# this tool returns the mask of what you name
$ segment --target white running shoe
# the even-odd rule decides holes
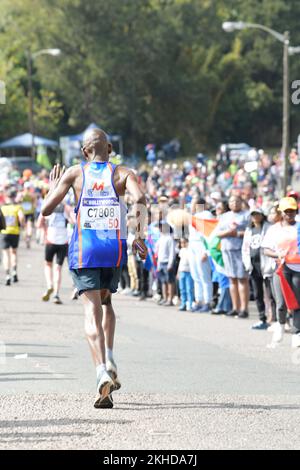
[[[276,323],[272,323],[267,329],[268,332],[272,332],[273,333],[275,331],[277,323],[275,322]]]
[[[279,345],[279,344],[283,339],[284,334],[285,330],[285,325],[281,325],[281,324],[277,322],[275,325],[271,343],[266,347],[273,349],[277,346]]]
[[[106,362],[106,366],[107,372],[110,376],[113,381],[113,391],[116,391],[120,389],[121,388],[121,384],[118,378],[117,373],[117,367],[114,361],[108,359]]]
[[[292,337],[292,345],[291,343],[292,348],[300,348],[300,335],[299,333],[297,334],[293,334]]]
[[[292,329],[289,323],[287,323],[284,325],[285,329],[286,334],[287,333],[291,333]]]
[[[128,295],[133,291],[129,288],[126,288],[124,289],[119,293],[123,295]]]
[[[97,382],[97,392],[94,404],[95,409],[96,408],[103,408],[102,403],[106,401],[107,397],[110,395],[114,388],[114,383],[111,377],[108,373],[107,371],[103,371],[103,372]]]

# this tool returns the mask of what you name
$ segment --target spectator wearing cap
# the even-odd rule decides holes
[[[265,257],[261,245],[263,239],[270,225],[261,208],[257,207],[253,207],[250,212],[250,223],[244,234],[242,249],[242,258],[246,270],[251,277],[257,308],[259,315],[259,322],[253,325],[251,329],[264,330],[268,328],[265,302],[264,285],[264,276],[263,276],[265,261]]]
[[[285,197],[280,200],[279,209],[282,214],[282,220],[278,222],[269,228],[263,241],[264,251],[265,255],[275,259],[278,265],[283,267],[283,273],[297,300],[299,308],[293,310],[293,319],[294,333],[292,339],[292,347],[300,347],[300,249],[300,224],[295,221],[298,210],[298,205],[294,198],[290,197]],[[274,291],[276,300],[276,306],[278,322],[274,331],[272,341],[270,346],[273,347],[277,344],[282,341],[284,335],[287,312],[287,308],[283,294],[279,275],[275,274],[273,278]]]

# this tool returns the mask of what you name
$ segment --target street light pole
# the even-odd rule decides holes
[[[290,125],[290,118],[289,87],[289,33],[287,30],[284,34],[283,62],[283,119],[282,126],[283,130],[282,139],[282,143],[283,169],[283,196],[285,196],[288,184],[289,155],[289,147]]]
[[[300,52],[300,47],[289,47],[290,39],[290,35],[288,31],[282,34],[274,30],[263,25],[251,23],[247,23],[240,21],[236,22],[228,21],[222,25],[224,31],[228,32],[232,32],[236,30],[241,30],[249,28],[260,29],[270,34],[283,44],[283,102],[282,125],[282,145],[283,167],[283,174],[282,189],[283,195],[285,195],[288,183],[289,153],[290,125],[290,114],[289,91],[289,56]]]
[[[33,95],[32,74],[32,56],[30,50],[28,50],[26,56],[27,54],[27,61],[28,83],[28,120],[29,132],[30,132],[32,136],[31,151],[31,155],[32,159],[35,159],[35,153],[34,134],[35,130],[34,129],[34,106]]]

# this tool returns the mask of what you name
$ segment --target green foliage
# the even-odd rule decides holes
[[[292,0],[142,0],[1,0],[0,37],[0,79],[6,82],[8,104],[0,106],[0,140],[28,129],[27,118],[28,108],[26,51],[34,52],[44,48],[58,47],[63,51],[60,57],[39,56],[33,62],[33,77],[36,131],[52,138],[80,131],[93,120],[108,131],[122,133],[127,152],[140,151],[145,143],[151,141],[162,143],[176,136],[182,141],[186,152],[202,151],[218,145],[223,140],[245,140],[258,145],[279,145],[281,132],[282,80],[282,45],[274,39],[261,31],[249,30],[227,34],[222,31],[222,22],[228,20],[241,20],[260,23],[282,32],[289,28],[292,45],[300,45],[300,36],[297,19],[300,13],[300,2]],[[294,138],[300,128],[300,120],[297,108],[292,106],[291,113]],[[300,78],[299,62],[296,56],[291,58],[291,81]]]

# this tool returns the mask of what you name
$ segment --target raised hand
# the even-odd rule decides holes
[[[60,165],[58,162],[53,168],[50,173],[49,180],[50,192],[52,192],[57,186],[59,182],[65,171],[65,166],[62,167],[62,169]]]

